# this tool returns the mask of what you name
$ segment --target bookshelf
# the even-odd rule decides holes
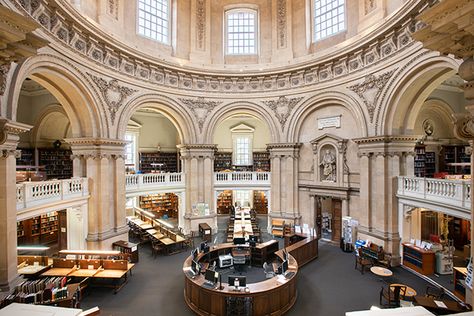
[[[33,166],[35,165],[34,154],[34,149],[30,148],[19,148],[20,152],[21,150],[21,155],[20,157],[16,159],[16,162],[17,166]]]
[[[219,195],[217,199],[217,213],[220,214],[229,214],[233,203],[232,196],[232,191],[230,190],[226,190],[219,194]]]
[[[267,214],[268,212],[268,202],[264,192],[262,191],[253,191],[253,207],[255,210],[257,214]]]
[[[140,196],[140,208],[150,211],[158,213],[158,217],[168,216],[170,218],[178,218],[178,198],[175,194],[171,193],[165,193],[163,194],[156,194],[144,196]]]
[[[415,148],[414,169],[415,176],[420,177],[428,177],[432,178],[436,170],[436,159],[435,152],[427,152],[425,146],[417,146]]]
[[[282,219],[272,219],[272,235],[280,237],[283,237],[284,233],[284,227],[285,221]]]
[[[444,171],[450,174],[470,174],[470,166],[468,165],[463,166],[455,165],[450,164],[457,163],[466,163],[466,164],[470,163],[470,156],[466,152],[466,145],[444,145],[442,149],[442,154]]]
[[[143,173],[162,172],[178,172],[179,163],[178,152],[140,152],[140,169]]]
[[[253,152],[253,163],[254,169],[255,171],[268,172],[270,171],[270,160],[269,153],[270,152],[267,151],[263,152]]]
[[[45,168],[47,179],[67,179],[72,177],[73,171],[73,166],[72,161],[70,157],[72,153],[71,150],[57,149],[38,149],[39,157],[39,164],[45,166]]]
[[[232,168],[232,152],[221,152],[217,151],[215,154],[214,165],[214,170],[217,172],[225,170],[228,170]]]
[[[460,299],[464,301],[465,300],[466,290],[465,285],[465,281],[467,274],[467,268],[463,267],[454,267],[454,274],[453,272],[454,280],[454,291],[453,293]]]
[[[17,222],[17,231],[18,245],[33,244],[45,244],[59,241],[58,240],[58,233],[59,221],[58,212],[50,212],[30,219]]]
[[[410,244],[403,244],[403,265],[404,265],[424,275],[429,275],[434,274],[435,264],[435,255],[433,251],[425,250]]]

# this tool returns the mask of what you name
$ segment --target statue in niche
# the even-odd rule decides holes
[[[434,130],[433,122],[429,120],[425,120],[423,123],[423,129],[425,133],[427,136],[431,136],[433,134]]]
[[[325,153],[322,158],[322,160],[320,164],[323,168],[322,172],[323,176],[321,177],[323,181],[328,181],[335,182],[336,180],[336,158],[334,154],[328,149],[326,149]]]

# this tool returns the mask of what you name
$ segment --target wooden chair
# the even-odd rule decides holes
[[[163,253],[164,249],[164,245],[158,240],[152,240],[152,253],[155,258],[157,254]]]
[[[382,286],[379,297],[379,302],[381,306],[396,307],[400,307],[400,303],[401,295],[402,293],[406,293],[406,286],[396,285],[390,285],[386,287]],[[385,299],[386,303],[387,304],[383,304],[383,299]]]
[[[367,258],[363,257],[360,253],[359,249],[356,249],[355,256],[355,269],[358,269],[358,266],[360,266],[360,270],[361,274],[365,274],[364,273],[365,268],[370,266],[371,268],[373,265],[373,261]]]

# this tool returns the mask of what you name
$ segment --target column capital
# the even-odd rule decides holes
[[[285,157],[298,158],[299,156],[299,151],[302,145],[301,143],[273,143],[271,144],[267,144],[267,150],[269,150],[271,159],[278,157]]]
[[[71,159],[82,157],[86,158],[99,159],[104,159],[102,158],[111,159],[124,159],[125,155],[124,151],[125,145],[130,142],[118,139],[96,138],[82,137],[80,138],[69,138],[64,140],[70,144],[73,155],[71,155]]]
[[[203,159],[207,158],[214,159],[214,155],[217,149],[217,145],[215,144],[186,144],[184,145],[179,145],[177,146],[180,152],[181,158],[186,160],[194,158],[199,158]]]
[[[33,126],[25,124],[18,122],[12,121],[6,118],[0,117],[0,149],[12,150],[16,149],[19,139],[19,134],[29,131]]]
[[[370,137],[353,139],[353,141],[358,145],[359,153],[358,151],[359,158],[361,155],[374,154],[378,156],[382,155],[384,156],[401,155],[408,152],[413,152],[414,149],[417,143],[422,137],[417,135],[382,135],[380,136],[374,136]]]

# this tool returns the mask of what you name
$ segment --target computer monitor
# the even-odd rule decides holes
[[[246,285],[246,276],[228,276],[228,282],[229,286],[240,287],[245,287]]]
[[[284,260],[282,264],[282,274],[285,274],[288,269],[288,260]]]
[[[196,248],[191,251],[191,255],[193,260],[196,259],[196,258],[198,254],[198,249]]]
[[[289,260],[288,259],[288,253],[285,248],[282,252],[283,254],[283,261]]]
[[[209,245],[208,247],[207,242],[201,242],[200,247],[200,251],[203,252],[208,252],[209,250]]]
[[[233,239],[233,243],[236,245],[241,245],[246,243],[245,240],[245,238],[243,237],[237,237]]]
[[[191,269],[194,274],[194,275],[198,275],[200,272],[200,267],[199,263],[194,260],[193,260],[191,265]]]
[[[257,238],[258,240],[257,236],[253,235],[249,235],[249,242],[257,242]]]
[[[209,282],[214,283],[214,284],[218,282],[218,272],[214,271],[215,270],[206,269],[205,274],[205,280]]]

